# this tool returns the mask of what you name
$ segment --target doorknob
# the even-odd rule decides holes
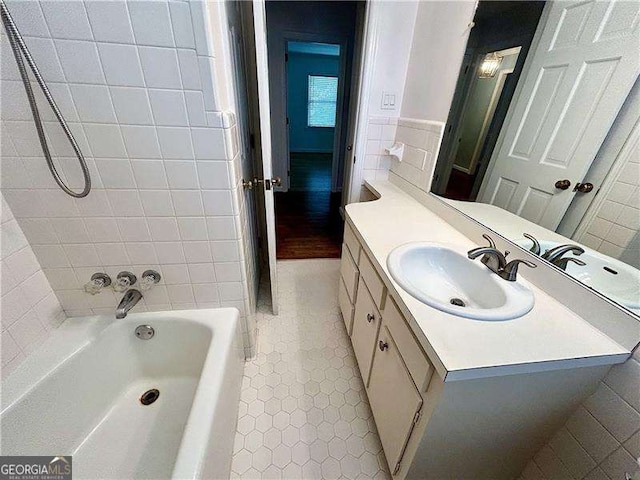
[[[276,176],[270,179],[264,179],[254,178],[252,182],[254,186],[264,183],[266,191],[267,190],[271,190],[273,184],[275,186],[280,186],[282,185],[282,181],[281,177],[277,176]],[[243,185],[244,187],[244,182]]]
[[[576,191],[582,193],[588,193],[592,191],[594,187],[595,186],[591,183],[587,182],[588,183],[577,183],[572,191]]]
[[[555,188],[562,190],[566,190],[570,187],[571,183],[568,179],[562,179],[564,180],[559,180],[555,182]]]
[[[242,185],[245,190],[252,190],[254,185],[254,182],[251,180],[247,181],[243,179],[242,181]]]

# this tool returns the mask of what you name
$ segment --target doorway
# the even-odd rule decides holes
[[[350,121],[350,96],[354,82],[354,59],[357,55],[355,41],[358,24],[358,11],[362,6],[355,2],[274,2],[266,2],[266,24],[269,76],[269,89],[273,160],[273,174],[281,179],[281,184],[274,189],[276,232],[276,255],[278,259],[339,258],[341,254],[343,223],[340,209],[346,146]]]

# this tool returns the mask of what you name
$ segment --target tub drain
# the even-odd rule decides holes
[[[464,301],[458,298],[452,298],[450,301],[451,304],[457,306],[461,307],[465,307],[465,305]]]
[[[158,398],[160,393],[159,390],[155,389],[151,389],[145,392],[144,392],[140,398],[140,400],[141,404],[146,406],[151,404],[155,402]]]

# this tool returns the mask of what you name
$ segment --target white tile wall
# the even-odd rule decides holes
[[[137,310],[226,306],[238,307],[251,326],[245,328],[245,345],[250,355],[255,326],[256,273],[253,211],[239,185],[244,166],[237,148],[235,115],[216,110],[217,83],[214,68],[216,59],[203,17],[209,14],[206,2],[97,0],[59,2],[11,1],[7,4],[37,61],[90,165],[94,188],[86,199],[72,199],[58,190],[46,169],[26,103],[21,92],[14,63],[4,60],[12,55],[2,34],[2,97],[13,99],[2,103],[1,127],[2,137],[2,190],[68,316],[112,312],[119,299],[111,290],[93,296],[83,293],[82,286],[94,271],[105,271],[113,276],[124,269],[140,273],[147,268],[157,268],[164,276],[161,286],[145,295]],[[51,122],[48,129],[54,153],[66,157],[57,159],[67,180],[75,189],[83,186],[79,168],[57,125]],[[44,118],[52,118],[42,106]],[[62,9],[66,20],[59,21]]]
[[[444,125],[440,122],[402,118],[375,116],[371,116],[368,123],[367,136],[367,142],[363,175],[363,180],[380,179],[386,179],[390,170],[408,181],[424,190],[429,191]],[[401,163],[385,153],[385,149],[390,147],[396,142],[405,144],[403,159]]]
[[[609,256],[620,259],[640,269],[640,203],[640,143],[637,136],[629,141],[636,141],[629,149],[624,151],[625,158],[620,159],[625,162],[610,190],[607,192],[596,214],[591,220],[585,232],[578,240],[582,243]]]
[[[392,145],[396,135],[398,119],[393,117],[370,116],[367,131],[367,144],[365,154],[365,162],[363,172],[363,180],[386,179],[391,165],[391,157],[385,154],[384,150]]]
[[[612,368],[594,394],[585,401],[558,432],[554,436],[534,457],[522,473],[521,480],[587,479],[592,480],[624,480],[626,473],[638,475],[640,471],[640,380],[640,349],[636,349],[634,356],[625,363]]]
[[[405,145],[402,162],[392,159],[390,170],[421,189],[428,192],[430,188],[438,152],[444,128],[445,123],[425,120],[399,118],[395,141]]]
[[[64,320],[64,313],[27,240],[8,206],[0,196],[1,207],[0,230],[0,243],[1,247],[0,258],[0,306],[1,375],[3,379],[14,370],[29,354],[37,346]]]

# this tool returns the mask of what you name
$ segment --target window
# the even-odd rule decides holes
[[[338,77],[308,75],[308,127],[335,127],[338,81]]]

